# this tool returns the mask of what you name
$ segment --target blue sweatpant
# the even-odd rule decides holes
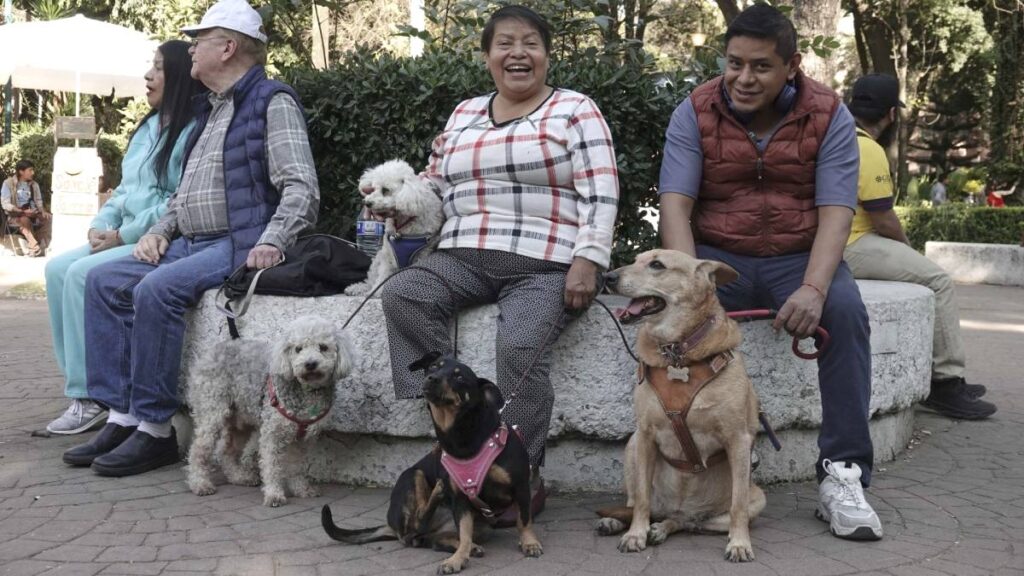
[[[821,464],[824,459],[856,462],[862,469],[862,485],[869,486],[873,460],[873,447],[868,425],[871,382],[870,329],[866,310],[851,272],[844,262],[839,265],[827,294],[820,324],[831,336],[830,344],[818,360],[819,386],[822,405],[822,425],[818,439],[819,453],[817,475],[819,481],[826,476]],[[774,257],[757,257],[738,255],[715,248],[701,245],[697,247],[697,256],[702,259],[721,261],[733,267],[739,274],[739,279],[718,289],[718,295],[724,307],[730,311],[764,307],[779,309],[802,284],[810,254],[803,253]]]

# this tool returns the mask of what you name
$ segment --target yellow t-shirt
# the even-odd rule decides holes
[[[860,167],[858,187],[858,205],[852,223],[851,232],[846,245],[851,244],[867,233],[874,231],[868,212],[886,211],[893,207],[893,192],[888,160],[884,150],[868,133],[858,127],[857,132],[860,157]]]

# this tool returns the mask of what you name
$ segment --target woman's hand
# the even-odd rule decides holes
[[[590,306],[596,294],[598,265],[582,257],[575,257],[566,277],[564,297],[566,309],[584,311]]]
[[[90,234],[91,253],[95,253],[99,252],[122,245],[123,242],[117,230],[103,231],[97,231],[95,243],[93,240],[94,236],[91,229]]]

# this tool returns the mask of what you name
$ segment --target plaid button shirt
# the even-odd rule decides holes
[[[301,232],[314,226],[319,208],[319,188],[302,111],[291,97],[285,94],[275,94],[268,105],[265,149],[271,185],[281,192],[280,204],[258,243],[273,245],[283,251],[292,245]],[[179,234],[189,237],[220,234],[228,232],[228,223],[223,161],[224,140],[235,110],[230,91],[222,96],[211,95],[212,110],[205,129],[199,137],[186,165],[181,182],[164,215],[149,231],[172,239]]]
[[[571,90],[555,89],[549,98],[528,116],[496,125],[489,114],[493,94],[464,101],[455,109],[442,133],[435,139],[429,164],[423,175],[442,197],[446,220],[441,232],[440,248],[472,248],[501,250],[543,260],[568,263],[578,255],[606,268],[609,264],[619,192],[616,161],[609,129],[596,105],[587,97]]]

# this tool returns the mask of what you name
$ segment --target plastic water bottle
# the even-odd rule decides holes
[[[374,257],[381,247],[385,233],[385,223],[374,219],[366,207],[362,207],[357,215],[356,226],[356,243],[358,248],[370,257]]]

